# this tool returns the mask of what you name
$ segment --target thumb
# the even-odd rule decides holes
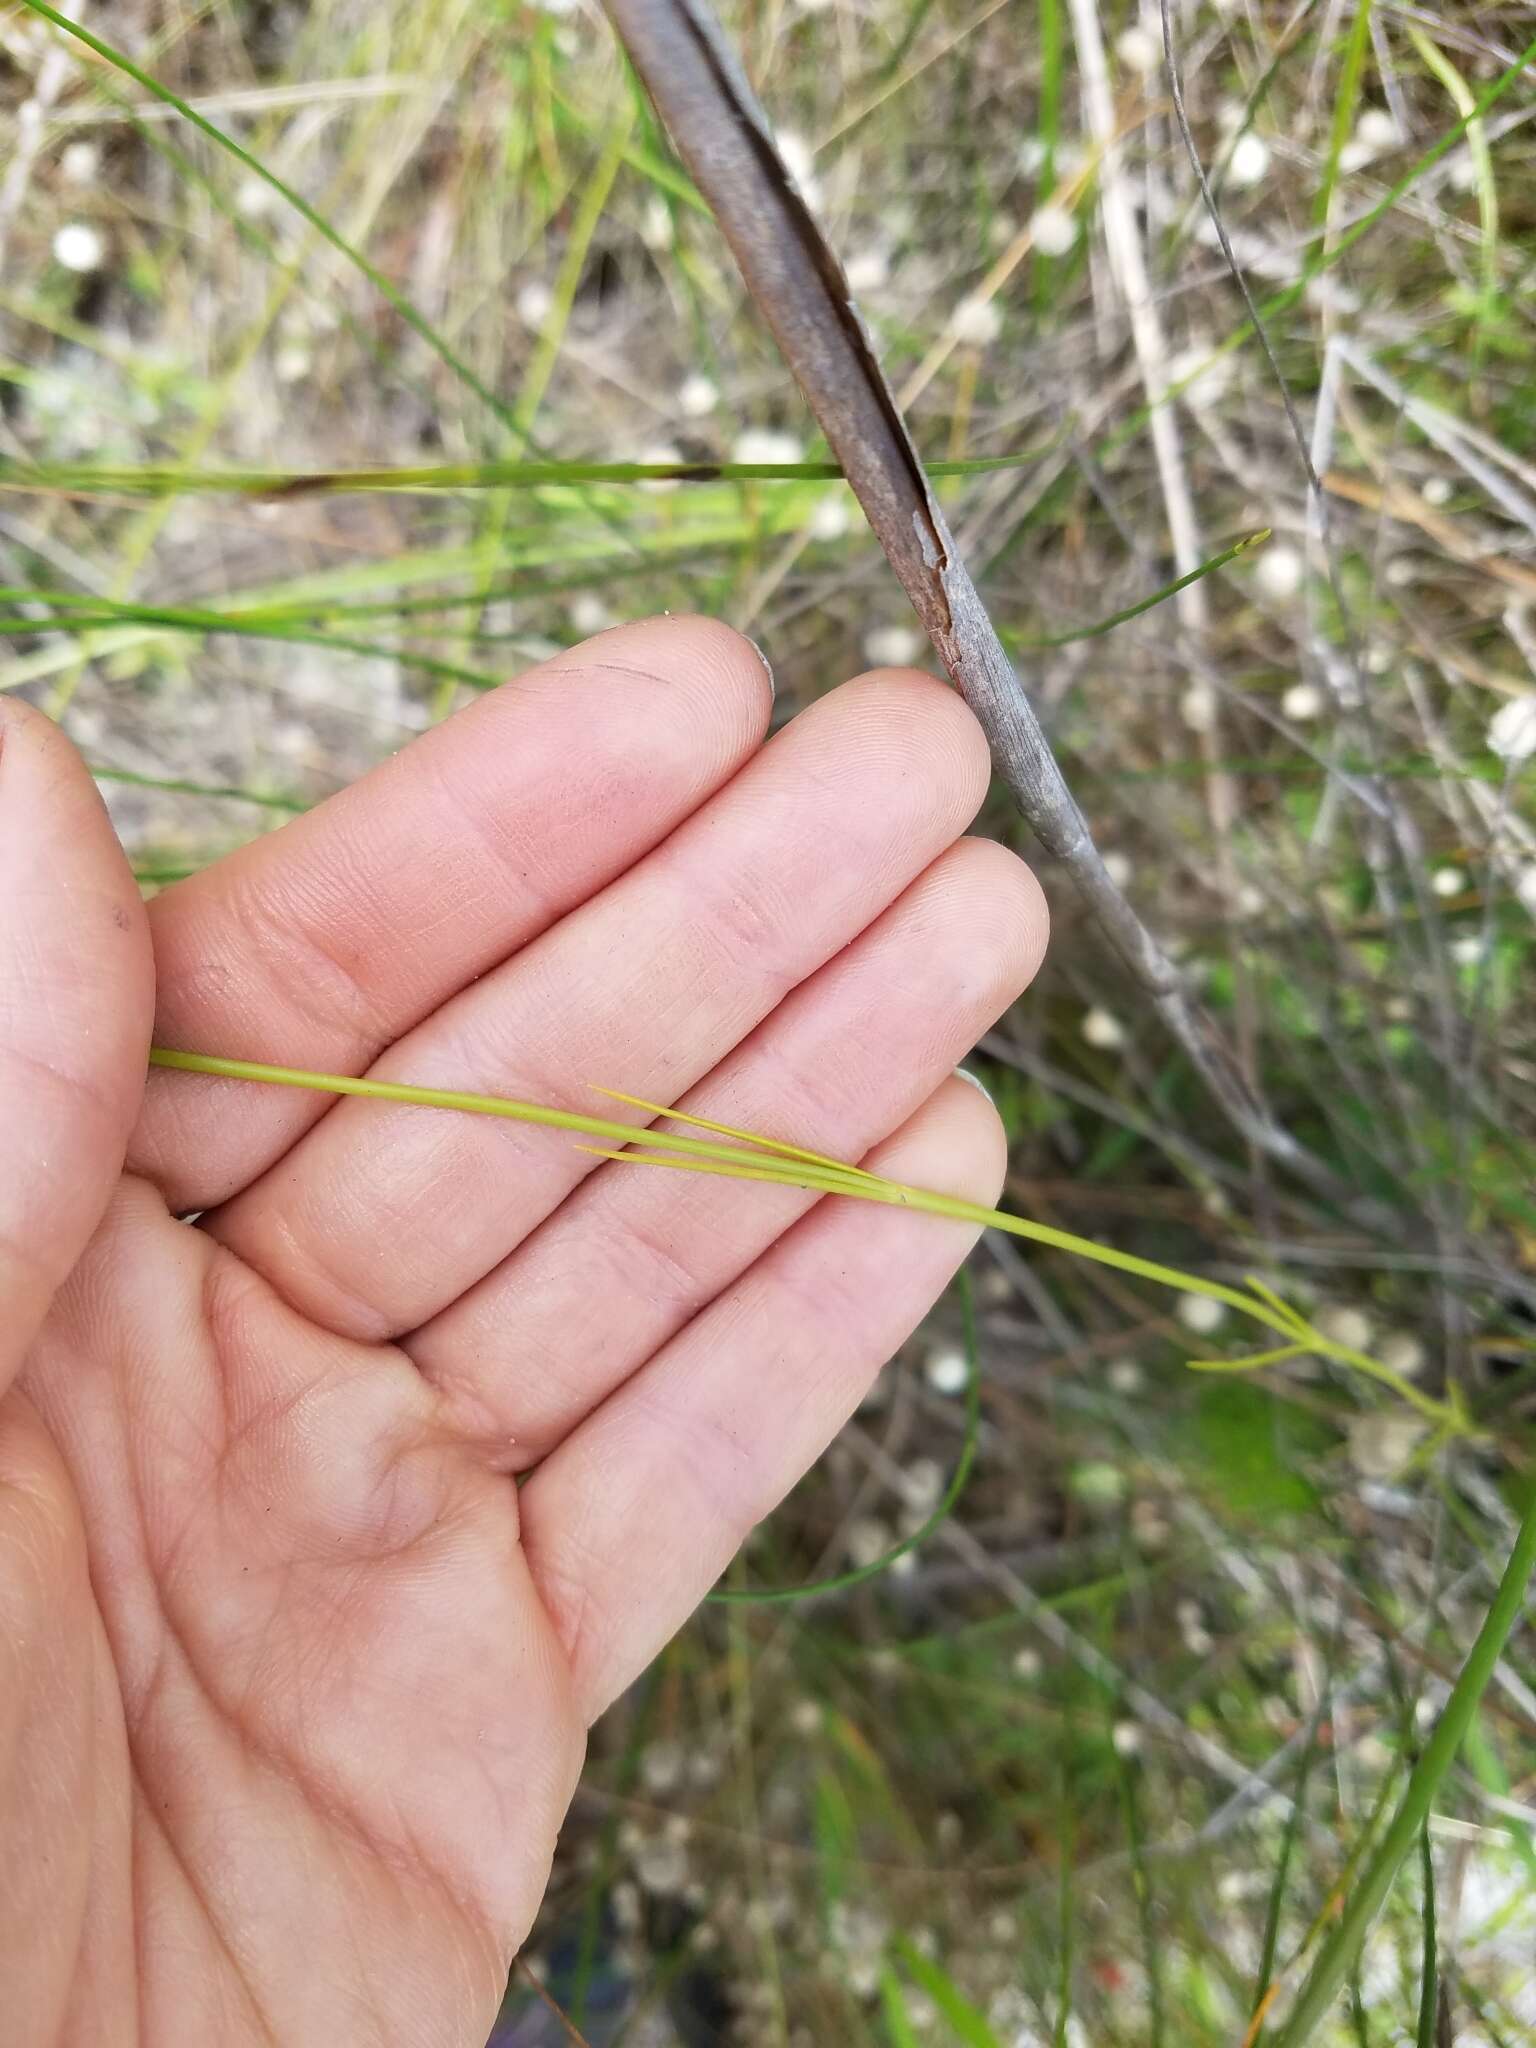
[[[139,893],[91,778],[65,735],[42,714],[0,695],[0,1395],[5,1392],[56,1291],[80,1255],[111,1197],[142,1091],[153,1010],[153,968],[147,922]]]

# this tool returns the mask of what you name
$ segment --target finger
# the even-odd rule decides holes
[[[0,697],[0,1127],[4,1133],[0,1194],[0,1391],[4,1393],[55,1292],[95,1228],[121,1170],[126,1141],[143,1089],[152,997],[152,966],[140,896],[94,785],[71,744],[51,721],[17,701]]]
[[[584,1417],[772,1244],[816,1199],[804,1190],[764,1185],[721,1189],[718,1180],[618,1166],[595,1174],[486,1279],[405,1342],[405,1348],[444,1397],[448,1425],[481,1442],[496,1464],[520,1470],[543,1459]],[[1039,886],[1021,861],[994,842],[964,839],[932,865],[857,942],[823,967],[679,1105],[688,1112],[844,1157],[858,1157],[912,1114],[1030,981],[1044,949],[1047,918]]]
[[[875,1374],[937,1298],[977,1235],[975,1228],[908,1211],[828,1197],[573,1434],[521,1490],[524,1544],[533,1577],[570,1657],[578,1697],[592,1718],[640,1672],[716,1580],[750,1529],[783,1498],[853,1411]],[[886,1175],[988,1203],[995,1201],[1006,1163],[1006,1143],[996,1112],[980,1091],[955,1077],[865,1163]]]
[[[82,1937],[97,1858],[128,1855],[125,1827],[114,1827],[114,1802],[96,1796],[113,1763],[123,1770],[120,1708],[114,1728],[102,1675],[108,1666],[82,1525],[70,1479],[56,1445],[19,1388],[0,1407],[0,1840],[8,1846],[0,1861],[0,1984],[4,1984],[6,2037],[19,2043],[49,2043],[74,2037],[65,2016],[77,2009],[83,1990]],[[131,1995],[130,1985],[117,1984],[122,1999]]]
[[[849,685],[814,704],[646,861],[393,1047],[373,1071],[385,1077],[593,1109],[593,1080],[651,1099],[675,1099],[730,1050],[798,983],[856,936],[965,825],[984,794],[989,762],[979,726],[951,690],[916,672],[884,672]],[[210,1221],[214,1232],[306,1314],[343,1334],[378,1340],[418,1327],[495,1267],[594,1167],[566,1133],[504,1121],[354,1099],[342,1103],[272,1172]]]
[[[386,1045],[632,864],[732,774],[765,732],[773,689],[753,644],[711,620],[680,617],[624,626],[560,655],[480,700],[323,805],[158,897],[151,908],[158,972],[157,1038],[178,1048],[356,1074]],[[325,1113],[323,1097],[160,1071],[152,1075],[130,1159],[180,1209],[208,1207],[233,1195]]]

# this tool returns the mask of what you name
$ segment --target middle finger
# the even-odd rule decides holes
[[[919,673],[887,671],[851,682],[805,711],[671,837],[617,881],[396,1043],[370,1070],[375,1078],[509,1095],[591,1112],[593,1081],[672,1102],[723,1057],[797,984],[859,933],[970,821],[985,791],[989,762],[979,726],[951,690]],[[303,1312],[343,1335],[382,1341],[423,1324],[499,1263],[595,1166],[566,1133],[447,1111],[344,1099],[287,1156],[205,1224]]]

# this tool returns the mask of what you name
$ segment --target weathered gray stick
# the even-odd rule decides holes
[[[1015,670],[969,577],[854,305],[842,270],[780,158],[767,121],[720,27],[701,0],[606,0],[609,13],[679,152],[716,217],[753,294],[941,660],[987,734],[997,770],[1040,840],[1076,881],[1099,925],[1243,1137],[1333,1196],[1341,1192],[1335,1177],[1274,1122],[1255,1098],[1209,1015],[1191,1002],[1173,965],[1109,875]]]

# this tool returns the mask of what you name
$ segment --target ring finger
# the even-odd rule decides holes
[[[799,1188],[721,1184],[689,1174],[642,1172],[624,1165],[595,1174],[485,1279],[403,1344],[444,1398],[448,1423],[508,1470],[534,1464],[813,1205],[816,1196]],[[1038,886],[1023,862],[993,842],[967,839],[948,850],[863,935],[801,987],[678,1105],[689,1113],[856,1159],[914,1112],[1030,980],[1043,950],[1047,916]]]

